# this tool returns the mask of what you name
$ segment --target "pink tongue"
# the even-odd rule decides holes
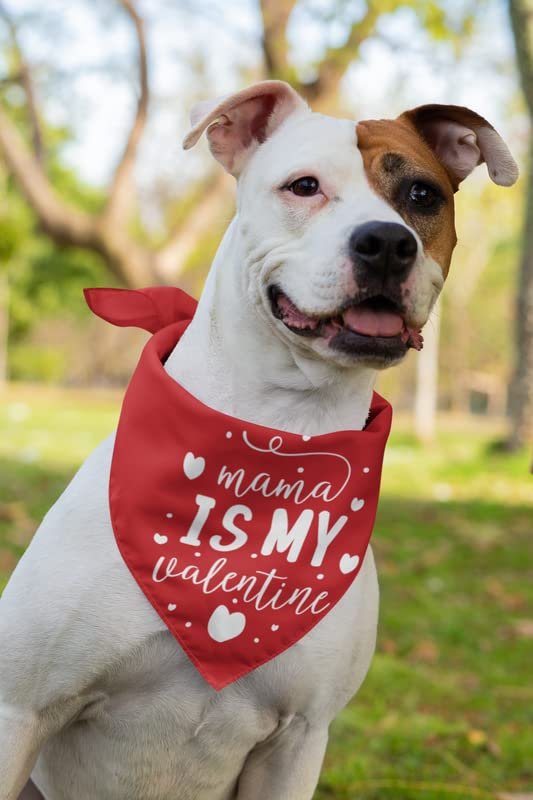
[[[357,308],[349,308],[343,315],[343,322],[345,326],[354,332],[369,336],[393,337],[399,335],[405,326],[402,318],[399,314],[389,311],[374,310],[367,308],[355,307]]]

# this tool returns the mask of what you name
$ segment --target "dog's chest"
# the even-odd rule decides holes
[[[87,693],[86,705],[76,720],[46,744],[33,776],[48,800],[63,798],[121,800],[137,796],[152,800],[233,800],[236,782],[249,753],[294,715],[302,715],[311,723],[327,724],[345,704],[365,676],[374,648],[377,608],[377,588],[374,564],[370,547],[359,575],[341,601],[309,634],[279,656],[218,693],[206,683],[139,590],[118,553],[111,528],[106,497],[112,441],[108,440],[84,465],[62,499],[50,513],[32,548],[32,559],[58,559],[69,572],[71,614],[66,614],[64,588],[49,593],[50,618],[63,619],[64,634],[56,646],[55,660],[62,659],[73,686],[77,686],[76,669],[90,657],[99,673]],[[28,559],[27,570],[35,569]]]

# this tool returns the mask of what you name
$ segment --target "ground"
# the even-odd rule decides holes
[[[509,457],[491,447],[502,431],[498,424],[442,418],[437,442],[425,448],[415,443],[406,420],[397,419],[385,462],[382,498],[374,538],[382,595],[378,650],[369,675],[359,695],[333,725],[329,747],[316,800],[471,800],[495,800],[504,791],[521,795],[533,789],[533,723],[531,675],[533,626],[533,586],[532,575],[533,483],[527,453]],[[0,400],[0,591],[44,513],[61,491],[85,455],[115,426],[120,393],[67,391],[12,385]]]

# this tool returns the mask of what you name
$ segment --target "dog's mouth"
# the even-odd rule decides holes
[[[269,295],[272,312],[290,331],[300,336],[322,339],[332,348],[350,354],[389,360],[400,358],[410,348],[421,350],[423,346],[423,340],[420,329],[410,326],[406,321],[404,311],[398,302],[382,294],[378,294],[350,304],[329,316],[308,314],[300,310],[288,296],[277,286],[270,286]]]

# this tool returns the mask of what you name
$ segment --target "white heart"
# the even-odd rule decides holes
[[[356,569],[358,565],[360,560],[358,555],[349,556],[346,552],[341,558],[339,564],[340,571],[344,574],[348,574]]]
[[[202,474],[205,468],[205,458],[198,456],[196,458],[192,452],[187,452],[184,459],[183,465],[184,473],[190,480],[194,480]]]
[[[312,438],[311,437],[310,435],[303,435],[302,437],[303,441],[307,442],[308,441]]]
[[[279,625],[275,624],[274,623],[271,627],[272,632],[273,631],[277,631],[279,629]]]
[[[169,611],[174,611],[176,608],[177,607],[176,604],[170,603],[167,607]]]
[[[166,535],[162,535],[158,533],[155,533],[153,538],[155,542],[159,545],[163,545],[167,543],[168,542],[168,538]]]
[[[365,500],[363,499],[357,498],[353,498],[351,502],[351,510],[355,512],[361,510],[365,504]]]
[[[244,614],[240,612],[231,613],[225,605],[220,605],[213,612],[209,620],[207,629],[209,634],[212,639],[218,642],[223,642],[235,638],[241,634],[245,627],[246,623],[246,618]]]

